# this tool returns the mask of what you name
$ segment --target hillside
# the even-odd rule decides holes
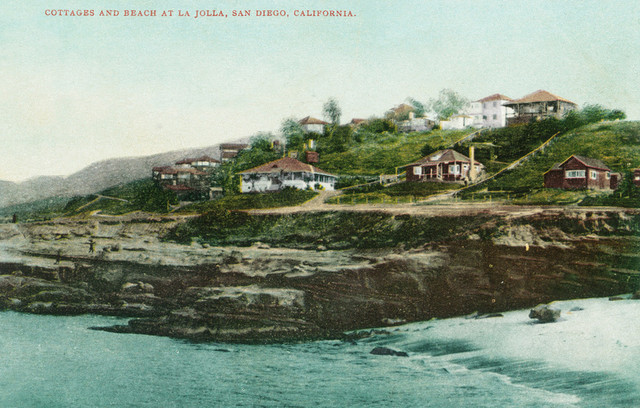
[[[0,207],[30,202],[54,196],[70,197],[80,195],[92,194],[115,185],[121,184],[148,177],[152,167],[157,166],[169,165],[183,158],[204,155],[218,157],[219,153],[218,144],[208,147],[179,150],[148,156],[110,159],[97,162],[67,177],[45,176],[35,178],[19,183],[14,183],[0,180]]]
[[[324,170],[337,174],[368,175],[394,174],[396,167],[408,164],[422,157],[421,149],[428,144],[433,150],[448,147],[474,130],[437,130],[426,132],[404,133],[393,134],[389,133],[375,134],[368,134],[362,142],[353,144],[346,151],[326,154],[321,154],[318,166]]]
[[[543,187],[543,174],[551,168],[554,163],[562,162],[572,155],[581,155],[601,160],[615,172],[621,172],[640,167],[640,122],[601,122],[581,127],[556,137],[549,146],[515,169],[508,171],[478,187],[496,191],[519,191],[539,189]]]

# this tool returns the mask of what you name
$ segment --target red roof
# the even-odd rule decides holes
[[[332,174],[309,164],[304,163],[296,159],[289,157],[284,158],[269,162],[251,169],[238,173],[241,174],[269,173],[282,172],[304,172],[319,173],[332,176]]]
[[[475,102],[487,102],[501,100],[513,101],[514,100],[504,95],[497,93],[495,94],[494,94],[478,100]]]
[[[300,124],[303,125],[316,124],[327,125],[328,123],[318,119],[308,116],[299,121]]]
[[[444,149],[446,150],[441,150],[424,157],[416,162],[403,166],[403,167],[419,165],[434,165],[439,163],[456,162],[469,162],[472,160],[464,155],[454,150],[450,149]],[[482,165],[481,163],[474,159],[474,164]]]
[[[505,105],[511,105],[527,103],[543,102],[560,101],[576,105],[575,103],[563,98],[550,93],[550,92],[543,90],[538,90],[519,99],[515,100]]]
[[[248,148],[250,146],[247,144],[235,143],[228,143],[226,144],[221,144],[220,147],[221,150],[240,150]]]

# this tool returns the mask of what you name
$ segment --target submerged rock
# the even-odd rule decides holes
[[[549,305],[539,305],[530,311],[529,317],[532,319],[537,319],[539,322],[544,323],[555,322],[560,316],[561,312],[560,310],[549,307]]]
[[[375,347],[370,353],[370,354],[377,355],[386,355],[393,356],[408,357],[407,353],[402,351],[398,351],[385,347]]]

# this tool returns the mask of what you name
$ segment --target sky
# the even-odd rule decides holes
[[[342,122],[381,114],[411,97],[424,102],[436,97],[441,89],[450,88],[473,101],[498,92],[516,99],[541,88],[582,105],[590,102],[624,110],[632,121],[640,119],[640,3],[623,1],[552,1],[420,0],[311,1],[223,0],[212,2],[175,0],[157,1],[1,1],[0,8],[0,180],[21,181],[40,175],[69,175],[94,162],[110,158],[146,155],[187,148],[203,147],[250,136],[260,132],[277,132],[284,118],[322,117],[322,104],[334,97],[342,108]],[[350,10],[354,17],[294,17],[294,10]],[[49,9],[94,10],[94,16],[47,16]],[[157,17],[124,17],[124,10],[156,10]],[[215,9],[229,16],[193,18],[194,10]],[[255,17],[256,10],[284,10],[288,17]],[[252,17],[231,17],[232,10],[252,10]],[[99,17],[100,10],[119,10],[119,17]],[[161,17],[162,10],[174,10],[174,17]],[[191,17],[177,17],[178,10],[188,11]]]

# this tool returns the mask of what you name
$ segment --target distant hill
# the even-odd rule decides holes
[[[55,196],[69,197],[94,193],[115,185],[129,182],[151,176],[151,167],[169,165],[182,158],[208,155],[215,158],[219,158],[219,144],[207,147],[173,151],[149,156],[108,159],[94,163],[83,169],[67,177],[55,176],[40,176],[20,183],[16,183],[0,180],[0,207],[29,202]]]

